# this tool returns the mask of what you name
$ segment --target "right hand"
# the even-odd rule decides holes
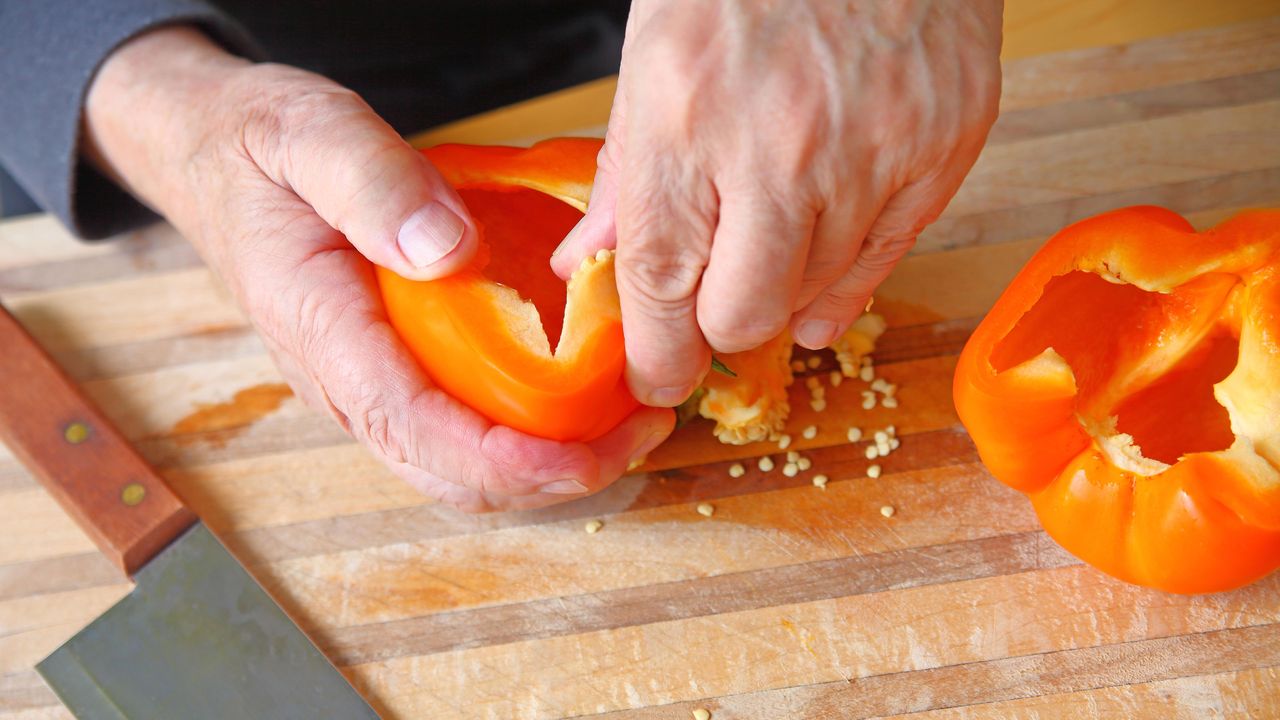
[[[386,320],[369,260],[415,280],[441,277],[467,264],[477,248],[476,234],[463,202],[438,173],[355,94],[322,77],[289,67],[251,64],[226,53],[193,29],[169,28],[142,35],[117,50],[102,67],[88,95],[85,129],[86,153],[94,163],[171,221],[229,286],[254,323],[289,384],[309,405],[329,412],[399,476],[428,495],[468,511],[536,507],[570,499],[604,488],[663,440],[673,425],[672,412],[643,407],[610,433],[590,443],[558,443],[493,424],[430,384]]]

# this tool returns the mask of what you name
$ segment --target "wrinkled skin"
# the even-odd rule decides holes
[[[643,403],[672,406],[688,396],[708,369],[711,351],[730,353],[756,347],[790,327],[798,344],[812,348],[826,347],[858,317],[872,292],[954,194],[979,153],[998,110],[1002,1],[830,0],[731,2],[719,0],[634,0],[618,87],[589,212],[552,261],[557,273],[566,276],[581,256],[615,245],[631,390]]]
[[[873,0],[636,0],[629,23],[619,88],[590,211],[552,264],[565,277],[581,257],[616,244],[631,388],[641,401],[671,407],[688,395],[709,366],[710,348],[729,353],[758,345],[791,325],[802,345],[825,346],[856,317],[871,291],[950,198],[979,151],[997,107],[1000,1],[879,3]],[[444,276],[468,262],[478,243],[463,204],[437,173],[354,94],[319,76],[280,66],[251,64],[226,54],[190,28],[167,28],[133,39],[107,58],[89,91],[84,132],[84,155],[176,225],[231,288],[297,393],[311,406],[324,409],[414,487],[443,501],[471,511],[539,506],[600,490],[665,438],[673,423],[671,411],[643,408],[606,436],[589,444],[550,442],[493,425],[431,386],[385,321],[365,258],[414,279]]]
[[[368,258],[411,277],[438,277],[467,262],[476,247],[463,204],[432,168],[354,94],[321,77],[282,66],[252,65],[227,55],[190,29],[170,29],[144,35],[110,57],[90,91],[85,132],[88,156],[177,226],[225,281],[249,315],[291,387],[310,405],[328,412],[403,479],[426,494],[468,511],[525,508],[550,504],[598,490],[621,475],[631,460],[647,453],[671,432],[672,412],[648,408],[638,411],[611,433],[591,443],[557,443],[496,426],[430,385],[385,319]],[[432,198],[452,210],[455,246],[434,262],[419,266],[408,260],[431,252],[404,252],[397,244],[399,228],[419,223]]]

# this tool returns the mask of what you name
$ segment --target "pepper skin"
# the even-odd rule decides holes
[[[426,282],[407,280],[381,267],[376,271],[388,319],[435,384],[495,422],[538,436],[564,441],[593,439],[607,432],[639,406],[625,386],[623,334],[610,252],[586,260],[567,285],[554,275],[548,264],[551,253],[586,210],[601,140],[566,138],[541,142],[530,148],[442,145],[423,152],[464,199],[477,226],[481,247],[471,265],[450,277]]]
[[[1133,207],[1087,219],[1058,232],[1023,268],[970,338],[959,359],[953,387],[955,405],[986,466],[998,480],[1028,495],[1046,531],[1067,550],[1104,572],[1126,581],[1178,593],[1218,592],[1248,584],[1280,567],[1280,210],[1247,211],[1201,234],[1175,213],[1156,207]]]

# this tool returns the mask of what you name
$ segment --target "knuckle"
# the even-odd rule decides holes
[[[738,352],[756,347],[772,339],[782,332],[789,320],[789,314],[769,311],[748,313],[731,310],[700,313],[700,326],[706,339],[713,349],[719,352]]]
[[[830,288],[825,294],[821,303],[825,308],[822,314],[843,318],[855,317],[861,314],[865,308],[865,294],[858,292],[852,287]]]
[[[664,254],[646,252],[641,248],[620,255],[617,267],[617,280],[623,294],[639,304],[650,313],[661,318],[678,316],[686,313],[698,286],[702,273],[704,262],[692,253]]]
[[[385,406],[369,398],[369,393],[361,393],[361,399],[356,402],[356,407],[354,424],[362,441],[378,455],[393,462],[406,462],[403,449],[398,439],[400,434],[394,430],[396,426]]]

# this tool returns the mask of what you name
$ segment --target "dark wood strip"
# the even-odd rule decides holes
[[[1122,123],[1139,122],[1200,110],[1215,109],[1264,101],[1280,97],[1280,69],[1231,76],[1054,104],[1049,106],[1012,110],[1001,114],[989,135],[988,144],[994,145]]]
[[[323,651],[341,666],[655,623],[921,586],[1000,576],[1079,563],[1041,532],[1028,532],[951,544],[848,557],[574,596],[560,597],[330,630],[319,639]]]
[[[793,717],[809,720],[849,720],[989,704],[998,702],[1262,668],[1280,666],[1280,625],[1270,624],[1036,654],[817,684],[776,689],[706,700],[584,716],[597,720],[659,720],[689,716],[692,708],[710,708],[714,717],[753,719]],[[1280,717],[1280,692],[1269,706],[1255,708],[1258,717]]]
[[[1280,166],[1266,169],[1227,174],[1177,183],[1172,183],[1034,205],[1029,205],[968,215],[945,214],[921,233],[913,254],[936,252],[978,245],[987,245],[1051,235],[1067,225],[1095,214],[1126,206],[1148,204],[1160,205],[1184,214],[1224,208],[1257,206],[1276,202],[1280,195]]]

